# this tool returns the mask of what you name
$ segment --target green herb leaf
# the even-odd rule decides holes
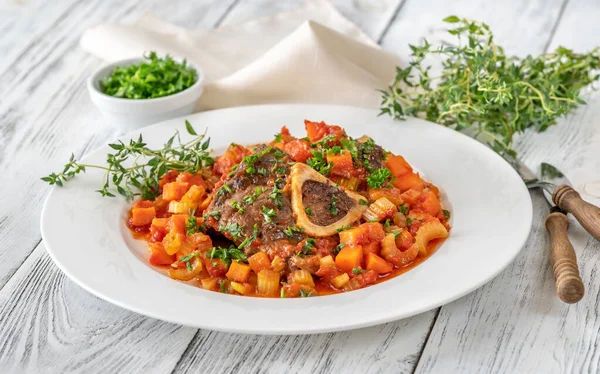
[[[561,46],[553,52],[523,58],[505,55],[503,48],[495,44],[493,34],[488,25],[481,22],[450,16],[443,20],[454,25],[448,32],[457,38],[458,43],[445,43],[439,46],[433,46],[425,40],[421,45],[411,45],[412,59],[405,68],[397,67],[395,80],[382,94],[381,113],[399,120],[408,116],[423,118],[471,135],[505,157],[514,158],[513,137],[531,127],[540,132],[555,124],[558,118],[571,112],[582,103],[580,96],[581,89],[600,78],[597,69],[600,64],[600,49],[596,48],[586,54],[579,54]],[[431,67],[425,61],[438,60],[438,56],[443,58],[441,75],[430,76]]]
[[[451,215],[451,212],[447,210],[443,209],[442,211],[445,219],[447,220],[450,219]]]
[[[391,171],[387,167],[378,169],[367,177],[367,183],[370,189],[382,188],[388,184],[393,178]]]
[[[150,52],[141,63],[127,66],[115,67],[110,75],[103,79],[100,84],[102,92],[111,96],[128,99],[148,99],[161,97],[175,94],[188,88],[196,82],[197,78],[197,72],[193,68],[189,67],[186,60],[180,63],[175,61],[168,55],[160,59],[155,52]],[[196,135],[193,130],[189,134]]]
[[[312,209],[308,207],[305,210],[305,211],[308,216],[312,216],[314,215]]]

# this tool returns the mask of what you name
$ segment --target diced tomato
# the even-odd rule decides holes
[[[151,254],[149,258],[149,262],[153,265],[157,266],[164,265],[169,265],[175,261],[175,256],[171,255],[168,255],[165,251],[163,244],[159,242],[154,242],[151,247]]]
[[[415,203],[413,208],[427,213],[435,217],[441,212],[441,205],[437,196],[433,191],[428,191],[422,193]]]
[[[339,244],[338,240],[334,237],[326,237],[322,238],[316,238],[314,248],[316,253],[324,257],[332,254],[333,249]]]
[[[368,270],[358,275],[354,278],[354,281],[358,283],[360,289],[368,285],[372,284],[376,282],[378,278],[378,276],[376,272],[372,270]]]
[[[311,142],[316,142],[320,140],[324,137],[328,135],[334,135],[337,141],[338,140],[345,135],[345,131],[341,127],[334,125],[326,125],[324,121],[318,122],[313,122],[305,119],[305,125],[308,136]]]
[[[169,218],[154,218],[150,227],[150,241],[155,242],[161,242],[164,238],[167,233],[168,229],[168,224],[170,220]]]
[[[163,191],[162,190],[163,186],[168,183],[175,181],[177,176],[178,176],[179,172],[175,170],[169,170],[159,181],[159,190]]]
[[[207,271],[211,277],[223,277],[227,273],[228,269],[226,265],[222,260],[218,259],[203,258],[204,262]]]
[[[204,187],[206,189],[208,188],[208,184],[201,175],[193,174],[192,174],[188,172],[183,172],[178,175],[176,179],[177,182],[181,182],[188,183],[190,187],[195,185],[198,186]]]
[[[213,167],[214,172],[221,175],[229,173],[230,169],[235,165],[240,163],[242,161],[243,157],[250,154],[250,151],[246,148],[236,144],[231,144],[227,150],[224,154],[216,158],[215,163]]]
[[[391,171],[392,175],[399,177],[412,172],[412,168],[405,159],[401,156],[397,156],[389,153],[386,159],[386,164],[387,168]]]
[[[284,148],[285,152],[289,155],[292,160],[303,163],[313,155],[310,148],[310,143],[305,140],[297,139],[289,142],[285,144]]]
[[[369,222],[361,225],[361,226],[365,228],[367,232],[368,241],[371,242],[381,242],[385,236],[385,232],[381,223],[373,222]]]

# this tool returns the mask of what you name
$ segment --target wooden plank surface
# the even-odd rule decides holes
[[[384,372],[391,367],[397,372],[411,371],[415,366],[435,314],[431,312],[406,320],[353,332],[295,337],[267,337],[217,333],[184,328],[144,317],[113,306],[88,294],[70,281],[51,262],[41,243],[0,293],[0,336],[8,337],[0,345],[0,367],[15,371],[92,372],[106,372],[108,367],[130,372],[168,372],[176,366],[176,371],[206,371],[207,365],[215,372],[237,372],[248,365],[257,370],[268,369],[275,373],[289,367],[294,371],[339,372],[337,370],[363,372],[369,367]],[[43,87],[52,97],[35,97],[33,103],[56,109],[50,126],[35,128],[35,120],[41,119],[41,109],[13,105],[23,114],[13,127],[15,133],[5,139],[5,155],[25,161],[29,169],[17,182],[33,185],[21,201],[30,201],[32,207],[18,212],[21,217],[33,217],[31,226],[15,234],[13,226],[3,228],[1,235],[7,235],[20,250],[16,253],[2,252],[6,260],[5,280],[9,278],[36,241],[26,242],[17,240],[19,235],[29,235],[39,241],[38,222],[40,204],[48,189],[36,179],[45,171],[59,167],[73,148],[82,153],[109,138],[114,132],[114,128],[104,127],[104,120],[98,117],[86,94],[82,81],[100,63],[77,49],[75,31],[69,30],[64,37],[68,42],[61,54],[56,51],[56,60],[71,62],[53,74],[56,81]],[[375,25],[369,29],[376,40],[395,11],[397,2],[386,2],[390,7],[372,9],[369,16]],[[232,5],[250,8],[245,14],[251,18],[281,9],[263,2],[255,9],[256,4],[243,1]],[[231,23],[243,20],[242,16],[226,17],[211,8],[205,13],[214,15],[202,25],[213,22]],[[194,12],[180,11],[181,17],[165,17],[169,20],[185,26],[199,27],[189,21]],[[77,27],[77,33],[108,16],[99,11],[95,19]],[[131,20],[143,11],[137,5],[122,16]],[[146,5],[148,9],[164,17],[168,12],[157,5]],[[62,99],[54,90],[58,89],[72,91],[71,97]],[[48,164],[36,165],[40,150]],[[18,200],[5,216],[17,214]],[[144,350],[128,363],[125,356]],[[66,76],[74,83],[66,86],[60,80]],[[359,11],[352,13],[365,25]],[[84,15],[69,14],[71,21]],[[346,4],[345,13],[350,14],[351,7]],[[299,346],[303,351],[302,360],[298,355]],[[218,8],[225,12],[230,9],[222,5]],[[280,366],[266,363],[282,361]],[[364,349],[365,340],[369,342],[369,349]],[[157,3],[168,7],[168,2]],[[250,356],[239,353],[250,351]]]
[[[1,187],[0,238],[0,357],[1,372],[149,372],[413,372],[496,372],[557,371],[598,372],[598,350],[594,348],[598,337],[596,268],[598,245],[575,226],[570,230],[588,288],[585,303],[572,307],[562,306],[553,295],[553,282],[546,251],[538,249],[547,243],[540,219],[547,209],[540,193],[533,193],[536,221],[528,245],[516,262],[487,286],[441,309],[438,317],[435,310],[406,320],[351,332],[293,337],[269,337],[216,333],[180,327],[131,313],[91,296],[67,279],[52,263],[39,240],[39,209],[48,189],[37,179],[46,171],[60,167],[72,150],[82,153],[109,139],[114,134],[89,101],[82,82],[101,62],[77,49],[78,34],[95,23],[134,19],[147,10],[185,27],[211,27],[275,13],[299,4],[301,0],[155,1],[148,2],[76,1],[58,3],[27,0],[24,10],[12,8],[0,14],[1,48],[5,60],[0,61],[0,90],[4,98],[0,103],[0,168],[11,182]],[[406,59],[409,44],[424,38],[444,40],[441,19],[450,13],[488,21],[508,53],[538,53],[548,44],[560,43],[584,49],[598,43],[598,7],[594,0],[548,0],[498,2],[426,0],[334,1],[335,6],[373,38]],[[524,136],[520,150],[530,167],[545,159],[565,169],[575,184],[600,197],[600,161],[596,153],[600,134],[594,122],[600,111],[600,99],[592,98],[590,105],[541,136]]]
[[[431,335],[417,369],[421,373],[493,373],[497,372],[516,373],[597,373],[600,369],[600,351],[597,346],[600,321],[597,314],[600,290],[597,272],[600,261],[600,243],[591,237],[571,218],[569,235],[577,254],[582,279],[586,287],[586,296],[576,305],[565,305],[555,295],[555,285],[549,262],[548,238],[544,223],[549,207],[539,191],[532,192],[535,216],[531,235],[522,253],[513,264],[492,282],[468,296],[443,307]],[[600,136],[598,121],[600,114],[600,94],[594,93],[584,99],[589,103],[542,134],[527,134],[519,145],[518,150],[527,164],[536,171],[540,162],[548,162],[560,168],[578,189],[588,191],[583,197],[600,204],[600,155],[598,151]],[[597,20],[600,15],[600,4],[593,0],[571,0],[565,8],[552,39],[535,45],[553,49],[561,43],[582,52],[600,45]],[[539,53],[540,49],[529,52]]]

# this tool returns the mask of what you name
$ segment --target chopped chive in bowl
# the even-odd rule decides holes
[[[132,99],[149,99],[162,97],[172,95],[180,92],[192,86],[196,81],[198,77],[196,70],[187,65],[185,58],[181,63],[176,61],[168,55],[164,57],[158,57],[155,51],[151,51],[148,55],[144,55],[145,61],[140,63],[127,66],[115,67],[111,74],[109,75],[100,82],[100,87],[102,92],[107,95],[119,98]]]

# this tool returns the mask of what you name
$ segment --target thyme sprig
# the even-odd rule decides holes
[[[513,146],[513,136],[531,127],[540,132],[555,124],[558,117],[565,115],[584,102],[579,96],[581,89],[600,78],[597,70],[600,65],[600,49],[595,49],[586,54],[579,54],[560,46],[555,52],[521,58],[505,55],[503,48],[495,44],[492,31],[485,23],[450,16],[443,20],[456,26],[447,31],[458,38],[458,46],[445,44],[435,47],[425,40],[421,46],[410,45],[413,59],[406,68],[397,67],[394,83],[382,92],[381,112],[399,120],[408,116],[420,117],[466,133],[487,144],[496,151],[507,156],[516,156]],[[441,75],[434,77],[430,75],[431,67],[423,62],[433,54],[444,58]]]
[[[196,173],[214,163],[209,150],[210,138],[205,140],[206,134],[198,135],[190,123],[186,120],[186,129],[189,134],[196,137],[190,141],[183,144],[178,131],[167,141],[161,149],[150,149],[144,141],[141,134],[137,140],[130,140],[127,144],[121,141],[108,145],[116,152],[107,154],[106,165],[95,165],[78,163],[72,154],[69,160],[60,173],[52,173],[40,179],[52,185],[63,186],[64,183],[90,168],[105,170],[105,174],[103,178],[103,187],[97,191],[103,196],[115,197],[114,190],[130,200],[139,195],[145,199],[154,199],[159,193],[159,180],[170,170],[185,171]]]

